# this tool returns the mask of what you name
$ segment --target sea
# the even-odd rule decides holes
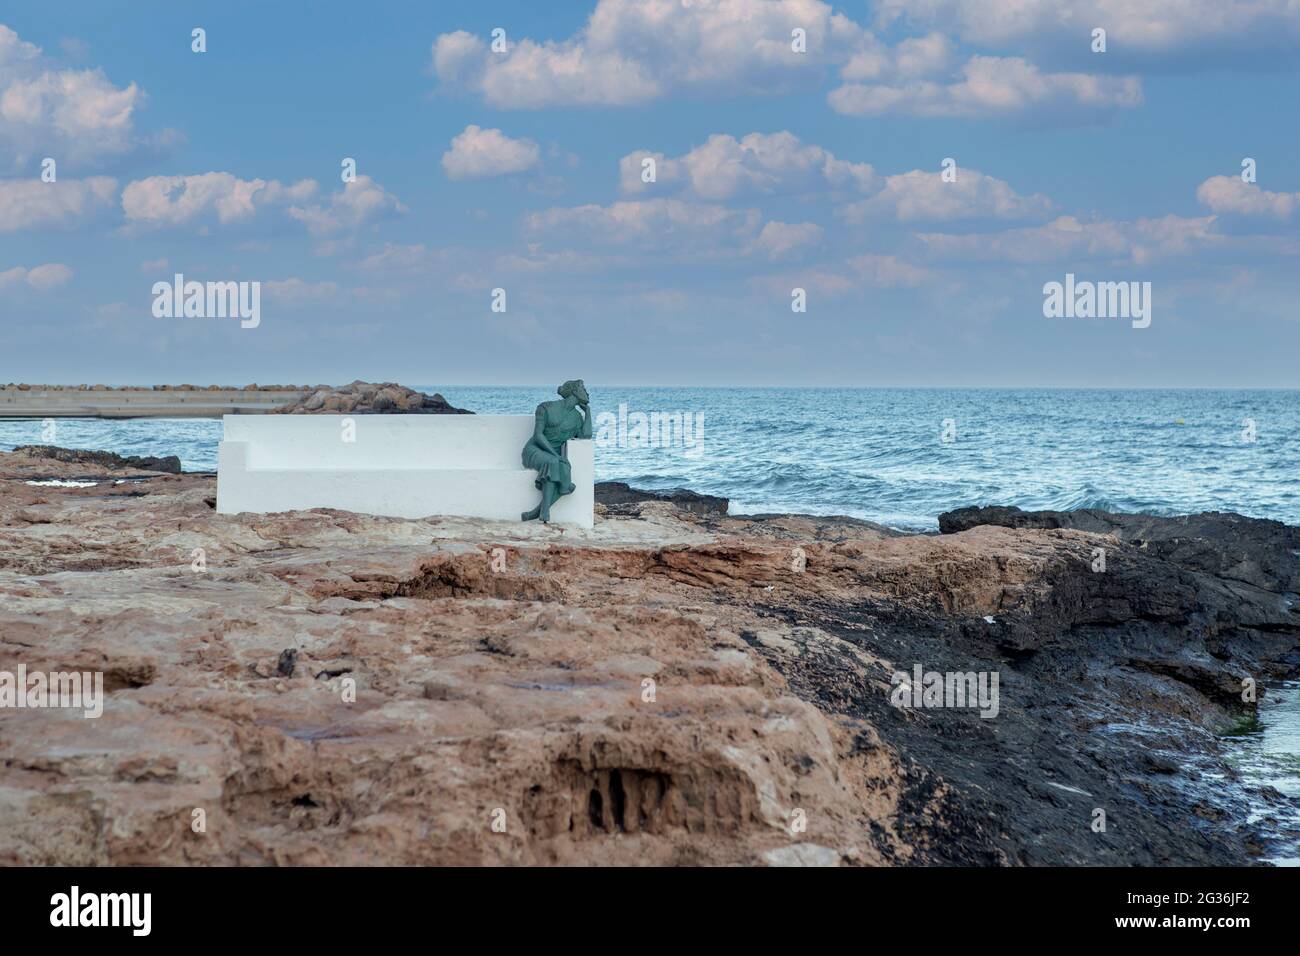
[[[591,385],[598,480],[618,480],[645,489],[685,488],[730,499],[732,513],[843,514],[910,531],[935,531],[941,512],[972,505],[1015,505],[1027,510],[1089,508],[1164,515],[1220,510],[1300,524],[1300,389],[961,389],[625,387]],[[211,419],[57,420],[28,420],[0,421],[0,449],[39,443],[140,455],[179,455],[186,471],[215,471],[222,424]],[[553,386],[434,386],[413,386],[442,394],[454,405],[481,413],[530,414],[539,403],[556,397]]]

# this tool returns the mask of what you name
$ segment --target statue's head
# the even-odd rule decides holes
[[[558,387],[557,392],[563,398],[574,397],[578,402],[583,403],[589,402],[589,397],[582,380],[570,380]]]

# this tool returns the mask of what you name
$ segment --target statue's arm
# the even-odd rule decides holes
[[[582,403],[579,407],[583,415],[583,425],[581,430],[577,437],[583,439],[592,439],[592,414],[589,406]]]
[[[545,406],[539,406],[535,415],[535,429],[533,439],[542,449],[550,453],[558,456],[558,453],[545,436],[545,429],[547,413]]]

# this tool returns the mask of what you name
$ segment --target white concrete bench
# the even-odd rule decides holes
[[[219,453],[217,511],[226,515],[244,512],[267,513],[325,507],[369,514],[411,518],[441,515],[520,521],[520,514],[537,506],[541,495],[534,485],[536,473],[523,467],[520,453],[534,430],[534,415],[226,415]],[[560,499],[550,510],[553,523],[591,528],[594,510],[594,460],[592,440],[574,440],[567,443],[575,492]],[[349,422],[354,429],[355,441],[345,441]]]

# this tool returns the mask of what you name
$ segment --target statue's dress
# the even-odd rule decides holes
[[[575,410],[566,409],[563,401],[546,403],[540,406],[537,413],[546,415],[543,434],[552,447],[558,449],[558,454],[552,454],[531,438],[524,447],[522,454],[522,465],[539,473],[534,486],[541,490],[545,482],[555,482],[558,486],[558,496],[570,493],[572,489],[571,468],[567,456],[566,442],[582,433],[584,423],[582,415]]]

